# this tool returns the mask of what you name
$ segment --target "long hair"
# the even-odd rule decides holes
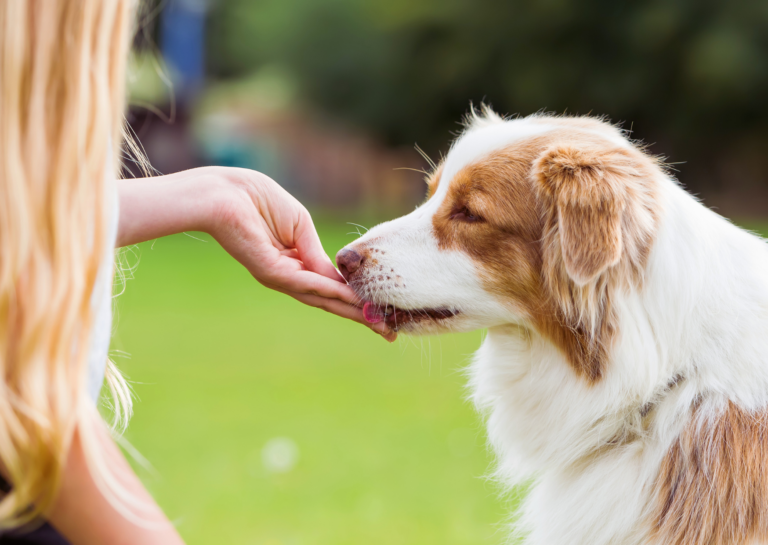
[[[114,211],[115,187],[104,179],[117,176],[122,138],[126,60],[132,32],[135,0],[0,0],[0,374],[0,462],[12,489],[0,502],[0,526],[14,526],[35,520],[51,506],[59,488],[63,467],[76,430],[81,438],[92,475],[105,490],[112,482],[94,433],[100,422],[86,387],[87,364],[95,312],[92,301],[97,279],[108,255],[108,230]],[[112,365],[108,365],[107,380],[113,393],[125,392],[125,383]],[[117,394],[117,405],[130,401]]]

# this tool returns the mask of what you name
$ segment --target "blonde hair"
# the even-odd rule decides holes
[[[95,311],[91,301],[100,269],[106,258],[108,230],[112,208],[112,186],[105,183],[106,174],[116,175],[122,137],[126,61],[132,33],[134,0],[1,0],[0,5],[0,374],[0,462],[13,490],[0,501],[0,526],[14,526],[34,520],[49,509],[56,496],[66,457],[77,429],[96,482],[109,486],[110,478],[94,433],[99,421],[86,387],[87,364]],[[125,402],[126,384],[111,364],[106,377],[118,405]]]

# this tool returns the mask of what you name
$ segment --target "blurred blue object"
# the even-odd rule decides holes
[[[169,67],[173,79],[175,96],[182,102],[187,102],[195,98],[202,87],[205,75],[205,22],[208,5],[208,0],[169,0],[162,13],[161,24],[161,51],[165,61]]]

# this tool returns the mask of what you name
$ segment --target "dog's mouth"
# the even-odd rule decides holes
[[[457,315],[460,311],[443,308],[403,309],[398,308],[392,305],[385,305],[385,306],[370,302],[365,302],[363,309],[364,317],[367,322],[374,323],[385,322],[388,327],[393,330],[397,330],[404,325],[410,323],[415,323],[427,320],[438,321],[446,319]]]

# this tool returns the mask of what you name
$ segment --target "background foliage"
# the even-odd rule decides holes
[[[694,158],[701,178],[713,182],[712,167],[726,156],[743,154],[743,148],[768,150],[768,109],[764,101],[768,91],[768,3],[761,0],[665,0],[617,2],[613,0],[375,0],[226,0],[216,4],[209,20],[209,69],[214,76],[232,78],[267,64],[280,63],[294,75],[302,97],[336,117],[369,128],[394,145],[418,143],[432,152],[446,149],[448,136],[471,102],[490,101],[500,112],[526,114],[542,110],[575,113],[596,113],[635,128],[635,136],[660,144],[653,149],[677,160]]]

